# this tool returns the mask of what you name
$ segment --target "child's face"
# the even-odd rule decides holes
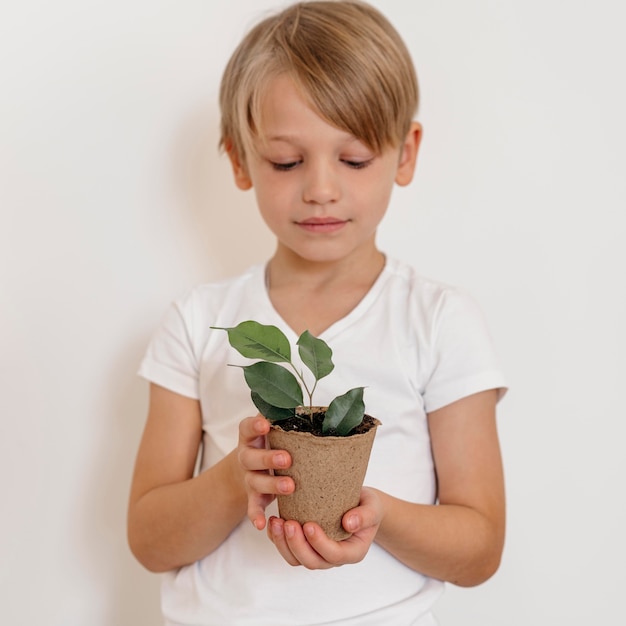
[[[420,127],[415,123],[402,146],[386,149],[379,155],[349,134],[327,123],[302,98],[291,80],[285,76],[279,76],[269,84],[262,106],[264,142],[255,138],[256,153],[250,154],[244,167],[238,162],[236,155],[230,154],[237,184],[242,189],[254,188],[259,209],[264,220],[277,238],[279,249],[309,261],[321,262],[338,261],[374,250],[376,230],[387,209],[394,182],[403,185],[409,183],[413,174],[420,136]]]

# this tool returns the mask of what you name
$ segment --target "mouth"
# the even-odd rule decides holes
[[[309,218],[305,220],[295,222],[295,224],[307,232],[316,233],[330,233],[340,230],[348,224],[350,220],[344,220],[329,216],[327,217]]]

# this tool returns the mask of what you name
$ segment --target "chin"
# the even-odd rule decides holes
[[[344,249],[340,250],[330,248],[318,245],[314,245],[309,247],[309,246],[291,249],[294,254],[304,261],[312,263],[332,263],[341,261],[349,257],[353,251]]]

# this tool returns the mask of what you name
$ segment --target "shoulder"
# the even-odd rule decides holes
[[[175,300],[173,304],[185,318],[191,321],[197,316],[201,316],[204,325],[208,316],[211,318],[219,315],[225,309],[234,305],[253,290],[257,288],[259,283],[263,281],[263,265],[259,264],[251,267],[240,274],[215,281],[198,284],[185,292]]]
[[[483,390],[497,388],[501,396],[506,386],[497,355],[481,308],[470,294],[462,288],[424,277],[405,263],[393,261],[389,264],[391,300],[401,294],[404,300],[406,313],[403,321],[396,313],[394,321],[406,323],[404,330],[411,346],[415,347],[414,356],[420,391],[423,395],[426,410],[430,412],[461,398]],[[398,301],[392,306],[399,311]]]
[[[419,348],[421,359],[430,360],[429,369],[442,361],[442,356],[450,354],[492,352],[492,342],[489,330],[481,307],[470,293],[463,288],[423,276],[405,262],[391,260],[388,264],[389,273],[387,301],[385,305],[389,311],[388,320],[395,328],[394,332],[409,344]]]
[[[390,257],[387,262],[386,270],[388,275],[387,286],[387,297],[398,305],[402,302],[410,317],[412,323],[419,322],[429,325],[432,329],[445,318],[478,314],[479,309],[473,297],[463,288],[424,276],[408,263]]]
[[[234,292],[245,290],[251,287],[260,276],[262,278],[264,268],[264,264],[258,264],[250,267],[240,274],[209,282],[201,283],[186,291],[177,301],[178,302],[196,306],[210,301],[223,299]]]
[[[172,301],[165,314],[158,334],[164,337],[170,337],[190,344],[199,352],[206,342],[211,326],[229,326],[232,319],[237,317],[240,308],[258,297],[257,291],[263,288],[263,265],[254,265],[239,275],[197,285],[184,292]]]
[[[227,343],[223,333],[212,332],[211,326],[230,326],[232,319],[237,317],[240,308],[258,300],[257,292],[263,289],[263,266],[255,266],[235,277],[195,286],[170,303],[160,325],[153,335],[140,369],[140,374],[153,382],[187,396],[195,398],[199,397],[198,378],[203,357],[208,348],[223,352]]]

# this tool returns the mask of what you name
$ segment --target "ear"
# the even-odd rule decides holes
[[[230,161],[233,172],[235,184],[240,190],[249,190],[252,186],[252,182],[247,172],[245,163],[239,156],[230,140],[225,141],[225,149]]]
[[[396,174],[395,181],[399,186],[405,186],[410,183],[414,175],[417,159],[419,149],[423,132],[421,124],[413,121],[401,147],[400,158]]]

